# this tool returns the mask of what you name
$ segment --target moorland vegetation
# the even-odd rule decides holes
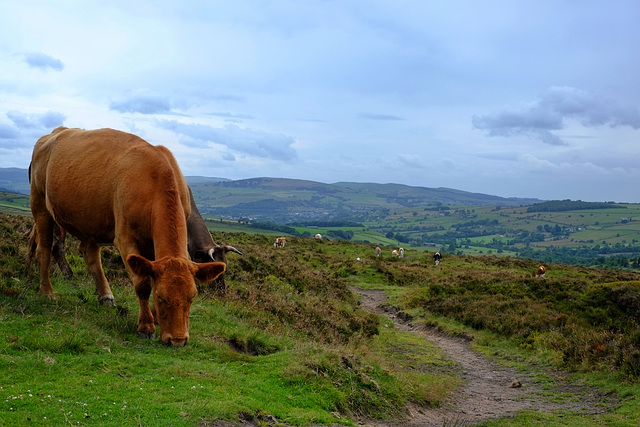
[[[461,383],[460,372],[446,367],[451,363],[436,347],[392,328],[387,322],[363,310],[350,287],[385,290],[390,304],[417,323],[468,337],[477,349],[499,360],[525,365],[532,363],[563,370],[617,398],[613,409],[597,417],[575,413],[524,413],[511,420],[495,421],[489,425],[633,425],[640,420],[640,272],[548,264],[545,277],[535,278],[539,262],[507,256],[450,254],[436,267],[429,252],[405,247],[405,258],[391,257],[389,248],[376,258],[373,244],[290,236],[285,248],[274,248],[271,234],[214,231],[214,240],[235,245],[244,255],[229,257],[226,293],[220,295],[203,283],[191,313],[191,340],[185,348],[175,349],[136,336],[137,303],[123,264],[114,248],[103,247],[103,264],[116,298],[116,308],[99,307],[74,239],[67,239],[68,258],[77,277],[71,281],[54,274],[55,301],[36,293],[38,278],[35,269],[24,271],[30,217],[0,214],[0,395],[0,425],[86,425],[206,425],[217,420],[249,420],[258,424],[320,425],[353,424],[357,419],[401,419],[408,404],[429,407],[441,406]],[[548,398],[580,399],[572,395]]]

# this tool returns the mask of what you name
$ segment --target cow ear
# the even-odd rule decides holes
[[[195,277],[201,282],[208,282],[213,280],[219,276],[220,274],[224,273],[226,267],[224,263],[220,262],[209,262],[211,263],[199,264],[196,265],[196,272]]]
[[[129,267],[134,274],[138,276],[145,277],[153,277],[154,271],[152,262],[139,255],[133,254],[127,257],[127,263]]]

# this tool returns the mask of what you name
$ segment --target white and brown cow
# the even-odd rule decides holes
[[[41,275],[40,292],[55,299],[49,275],[54,227],[56,223],[81,241],[80,248],[86,264],[94,277],[99,302],[113,306],[113,295],[102,270],[99,245],[114,243],[132,277],[139,303],[138,336],[148,338],[155,336],[156,321],[161,329],[161,341],[174,346],[184,346],[189,338],[189,316],[191,304],[197,293],[195,279],[208,282],[224,272],[225,264],[220,262],[198,264],[190,261],[187,249],[187,219],[190,213],[189,193],[185,180],[174,157],[166,147],[152,145],[134,135],[110,129],[85,130],[60,127],[39,139],[34,147],[30,169],[31,186],[30,201],[36,229],[36,253]],[[150,309],[149,298],[153,292],[154,305]]]
[[[284,237],[277,237],[274,243],[274,247],[284,247],[286,242],[286,238]]]

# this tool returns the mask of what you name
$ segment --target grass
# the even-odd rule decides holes
[[[407,366],[385,357],[388,342],[401,343],[411,337],[395,336],[385,329],[385,339],[379,337],[378,318],[363,311],[343,280],[334,273],[338,259],[325,253],[323,243],[309,240],[309,250],[299,254],[274,250],[269,236],[241,234],[220,236],[243,250],[245,256],[232,258],[226,278],[229,290],[223,297],[203,285],[191,311],[191,340],[185,348],[166,348],[157,340],[141,340],[136,337],[137,301],[121,262],[114,248],[103,248],[103,261],[118,307],[99,307],[93,294],[93,286],[72,239],[67,242],[68,258],[77,277],[70,282],[54,273],[53,284],[58,300],[51,300],[32,290],[20,298],[29,280],[38,281],[36,271],[25,272],[26,234],[31,224],[26,218],[1,215],[3,255],[0,261],[0,365],[0,425],[60,425],[65,424],[138,425],[195,425],[216,420],[250,419],[260,423],[270,417],[291,425],[328,424],[352,424],[353,417],[388,418],[399,414],[409,401],[434,406],[443,401],[456,383],[439,375],[409,375]]]
[[[216,241],[233,244],[245,255],[228,257],[227,294],[220,296],[203,284],[191,312],[191,340],[185,348],[168,348],[156,341],[136,338],[137,301],[116,250],[103,247],[103,262],[116,299],[116,309],[97,305],[92,283],[72,238],[67,243],[68,258],[77,277],[69,282],[54,273],[55,302],[33,291],[20,295],[31,278],[37,283],[36,271],[23,271],[29,218],[0,214],[0,373],[0,425],[50,425],[73,424],[130,425],[198,425],[220,420],[249,420],[265,424],[272,417],[287,425],[353,425],[357,418],[390,419],[400,416],[408,403],[438,407],[461,384],[457,368],[435,347],[413,335],[396,331],[388,320],[363,311],[349,286],[386,290],[391,305],[448,332],[473,337],[475,345],[490,356],[519,363],[540,363],[563,369],[620,397],[617,409],[596,419],[574,414],[526,413],[515,418],[515,425],[621,425],[639,419],[640,337],[638,326],[640,274],[550,264],[543,279],[534,278],[537,262],[504,257],[478,256],[447,256],[437,268],[428,254],[406,249],[405,258],[375,257],[374,245],[290,237],[285,248],[274,249],[270,235],[214,231]],[[504,425],[507,421],[494,421],[486,425]]]

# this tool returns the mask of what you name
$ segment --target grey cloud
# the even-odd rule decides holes
[[[0,139],[3,140],[11,140],[16,139],[19,135],[18,131],[12,126],[6,124],[0,123]]]
[[[51,130],[56,127],[61,126],[66,118],[62,113],[50,111],[40,114],[27,114],[13,110],[6,114],[9,119],[14,123],[17,128],[24,129],[32,129]]]
[[[551,131],[564,129],[564,119],[570,118],[577,120],[586,127],[594,127],[608,125],[612,127],[623,126],[629,126],[635,129],[640,128],[640,113],[635,108],[618,106],[615,102],[601,98],[592,93],[574,88],[568,87],[552,87],[526,108],[518,111],[504,111],[499,113],[481,116],[472,116],[472,123],[474,128],[487,131],[488,136],[509,136],[524,135],[536,138],[545,143],[552,145],[568,145],[565,141],[555,135]]]
[[[171,104],[169,100],[163,97],[157,95],[145,93],[137,93],[128,97],[118,100],[110,102],[109,108],[112,110],[124,113],[131,113],[152,114],[167,113],[171,112]]]
[[[290,146],[295,142],[292,137],[281,134],[272,134],[260,130],[243,128],[233,125],[228,125],[222,128],[217,128],[205,125],[195,124],[184,124],[176,121],[162,120],[157,124],[165,129],[169,130],[195,140],[193,144],[200,146],[209,142],[224,145],[233,150],[257,157],[268,158],[285,161],[294,161],[297,157],[297,152]]]
[[[24,56],[24,60],[27,65],[32,68],[37,68],[46,71],[49,69],[56,71],[61,71],[65,68],[63,62],[57,59],[45,54],[39,53],[26,53]]]
[[[399,154],[397,157],[399,163],[404,167],[419,169],[425,168],[425,164],[423,160],[420,156],[404,154]]]
[[[360,118],[372,120],[389,121],[402,121],[406,119],[404,119],[400,117],[391,115],[380,114],[360,113],[359,116]]]
[[[251,115],[239,114],[234,114],[227,112],[214,112],[207,114],[215,117],[219,117],[231,120],[237,120],[239,121],[244,119],[249,120],[251,120],[255,118],[255,117]]]

